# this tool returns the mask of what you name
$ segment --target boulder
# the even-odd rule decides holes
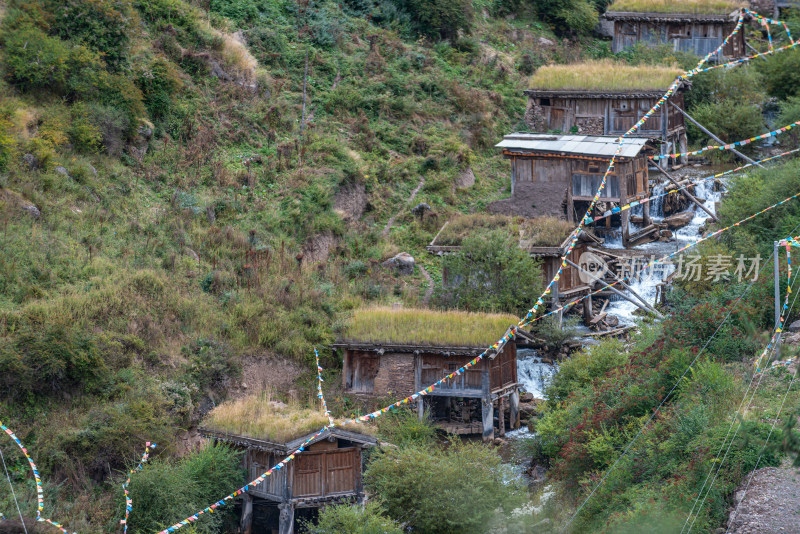
[[[526,392],[520,394],[520,402],[532,402],[534,399],[533,393]]]
[[[415,260],[411,255],[405,252],[401,252],[395,256],[383,262],[382,266],[392,269],[397,271],[398,274],[405,275],[410,275],[414,273],[415,265]]]
[[[800,320],[799,320],[792,322],[786,329],[787,331],[792,332],[800,332]]]
[[[538,44],[541,46],[551,46],[555,45],[555,42],[551,40],[544,37],[540,37],[538,40]]]
[[[30,215],[35,219],[39,219],[41,215],[40,211],[34,204],[30,204],[20,206],[21,209],[26,212]]]
[[[412,214],[418,218],[422,218],[426,212],[432,211],[430,205],[426,203],[420,203],[411,209]]]
[[[464,171],[462,171],[455,181],[455,186],[459,189],[463,189],[471,187],[475,184],[476,179],[473,171],[471,167],[467,167]]]
[[[674,234],[671,230],[665,229],[664,230],[660,230],[659,234],[661,238],[668,238],[666,239],[672,238]]]
[[[23,162],[27,165],[30,170],[38,168],[39,164],[38,160],[34,155],[30,153],[25,153],[22,157]]]
[[[610,315],[604,319],[604,322],[610,327],[615,327],[619,325],[619,320],[616,316]]]
[[[54,169],[55,172],[63,175],[68,178],[72,178],[71,177],[68,171],[65,167],[61,166],[56,166]]]
[[[680,228],[689,224],[694,217],[694,213],[690,212],[683,212],[668,217],[663,220],[663,223],[667,225],[671,229],[675,229]]]

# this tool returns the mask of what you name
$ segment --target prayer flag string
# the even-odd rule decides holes
[[[125,519],[119,521],[123,526],[124,524],[123,534],[127,533],[129,516],[132,510],[133,503],[128,490],[128,486],[131,480],[131,476],[142,468],[144,464],[148,461],[151,450],[156,448],[156,443],[146,442],[145,451],[138,466],[131,470],[127,479],[122,485],[126,502],[125,513]]]

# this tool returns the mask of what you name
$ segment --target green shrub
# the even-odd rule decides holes
[[[545,20],[551,23],[559,34],[572,33],[585,34],[591,32],[598,22],[598,12],[592,4],[585,0],[535,0],[532,5],[536,12]]]
[[[437,288],[437,300],[440,305],[465,309],[471,311],[500,311],[521,315],[527,311],[542,290],[541,269],[528,253],[519,248],[516,236],[512,236],[502,230],[495,230],[465,238],[461,248],[457,253],[443,257],[443,268],[446,273],[447,287]]]
[[[766,124],[760,107],[756,105],[748,105],[729,100],[719,100],[719,101],[699,105],[692,112],[693,117],[725,142],[733,142],[759,135],[765,130]],[[710,138],[692,123],[688,123],[687,128],[690,139],[698,141],[704,146],[718,143]],[[704,154],[709,157],[724,159],[732,157],[730,152],[709,151]],[[738,149],[747,153],[752,153],[754,145],[747,145]]]
[[[74,0],[62,4],[55,12],[55,23],[51,31],[62,39],[80,42],[102,55],[106,63],[116,70],[124,65],[127,61],[130,37],[133,33],[137,17],[130,0],[99,1],[85,0]]]
[[[91,391],[107,378],[107,369],[91,334],[60,324],[35,325],[23,323],[18,328],[13,338],[0,341],[0,386],[6,390],[5,397],[10,398],[24,398],[29,395],[49,395],[73,391],[78,388],[85,391]]]
[[[416,446],[383,449],[374,456],[364,475],[367,490],[380,496],[389,516],[407,525],[420,534],[432,534],[456,532],[481,534],[487,531],[499,508],[511,509],[521,502],[524,493],[519,482],[508,481],[509,475],[496,451],[480,444],[452,441],[447,449]]]
[[[222,498],[244,482],[243,473],[239,466],[239,454],[223,444],[205,446],[180,461],[155,459],[146,464],[143,469],[132,476],[129,491],[134,505],[129,521],[129,529],[133,534],[158,532]],[[205,514],[192,524],[193,530],[199,534],[221,533],[224,521],[233,513],[233,506],[218,508],[213,514]]]
[[[382,439],[394,445],[400,446],[409,445],[433,445],[437,431],[433,426],[429,414],[426,410],[423,420],[420,421],[415,409],[410,408],[390,412],[378,420],[378,428]]]
[[[69,137],[72,144],[76,151],[87,153],[91,153],[96,152],[99,148],[103,137],[97,126],[91,121],[90,110],[86,104],[79,102],[72,106],[71,110],[71,119],[68,130]]]
[[[409,13],[418,31],[423,34],[444,39],[453,39],[457,37],[459,32],[470,33],[474,16],[472,2],[468,0],[400,0],[399,5]]]
[[[778,53],[764,56],[765,61],[759,61],[754,63],[755,67],[763,76],[768,95],[784,100],[799,93],[800,81],[800,51],[795,48]]]
[[[183,85],[177,69],[174,64],[163,56],[156,56],[150,63],[141,69],[137,81],[137,86],[141,90],[144,102],[151,117],[156,120],[163,119],[170,113],[174,98]]]
[[[365,506],[351,505],[344,505],[330,506],[323,508],[315,525],[309,522],[305,524],[305,531],[312,534],[403,534],[404,530],[399,523],[385,516],[380,504],[374,501],[370,501]]]

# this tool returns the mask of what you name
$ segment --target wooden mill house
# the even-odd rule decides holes
[[[503,336],[516,320],[512,315],[471,313],[458,311],[443,312],[424,309],[400,309],[376,308],[356,311],[347,330],[332,347],[340,351],[343,361],[343,388],[345,393],[371,399],[404,398],[431,385],[466,364]],[[495,427],[504,432],[507,414],[509,428],[519,428],[519,396],[517,376],[516,342],[512,339],[488,354],[476,365],[417,400],[417,408],[420,419],[426,411],[436,424],[453,434],[481,434],[484,440],[494,439]]]
[[[610,136],[558,135],[516,133],[505,136],[497,146],[511,163],[511,198],[490,205],[492,211],[531,216],[552,215],[576,224],[584,216],[598,189],[611,157],[617,151],[618,139]],[[615,161],[615,166],[608,176],[599,201],[595,206],[592,216],[600,215],[609,210],[649,197],[648,158],[648,141],[643,138],[624,139]],[[594,223],[590,228],[595,233],[609,235],[619,230],[625,245],[638,239],[636,233],[631,233],[630,216],[632,211],[626,209]],[[649,206],[646,202],[641,209],[645,228],[650,224]]]
[[[463,239],[492,229],[502,229],[512,235],[519,236],[519,246],[533,257],[541,262],[543,289],[556,274],[561,264],[561,259],[567,253],[571,232],[576,224],[551,216],[541,216],[529,219],[519,216],[475,214],[472,215],[461,215],[447,221],[426,248],[429,252],[441,256],[458,252],[461,248]],[[588,295],[591,291],[591,284],[587,284],[581,276],[578,267],[589,244],[600,244],[598,240],[591,231],[583,231],[574,247],[566,257],[568,263],[563,269],[559,280],[552,285],[550,296],[550,304],[554,307],[571,300]],[[490,205],[490,209],[498,213],[506,213],[513,210],[513,198],[499,201]],[[458,284],[445,265],[442,271],[443,284],[445,288]],[[591,296],[583,301],[584,320],[588,322],[591,318]]]
[[[530,132],[600,136],[621,136],[630,130],[659,100],[682,72],[678,69],[659,66],[632,66],[610,61],[592,61],[578,64],[543,66],[535,72],[525,93],[529,100],[524,119]],[[689,84],[682,82],[666,102],[635,132],[627,137],[652,139],[659,144],[658,153],[663,154],[686,152],[688,144],[683,114],[684,102],[683,92]],[[687,163],[685,156],[679,163]]]
[[[377,439],[365,432],[370,428],[360,424],[355,428],[330,428],[305,446],[305,450],[281,469],[275,471],[262,482],[242,496],[240,526],[242,534],[257,532],[275,534],[294,534],[299,519],[313,519],[320,507],[332,504],[362,502],[364,497],[361,478],[363,449],[377,444]],[[293,409],[279,402],[253,397],[223,404],[211,413],[199,430],[201,436],[220,442],[226,443],[243,452],[242,461],[248,480],[254,480],[293,452],[328,422],[325,416],[316,411]],[[267,424],[263,430],[254,430],[259,426],[252,422],[264,417],[282,422],[282,430],[270,430]],[[226,412],[235,415],[217,416]]]
[[[670,44],[675,51],[691,53],[699,57],[703,57],[717,49],[734,29],[743,3],[733,0],[727,1],[703,2],[680,0],[673,0],[669,2],[642,2],[634,0],[616,0],[602,17],[613,24],[612,52],[617,53],[638,43],[653,45]],[[729,39],[718,55],[712,58],[719,61],[745,56],[745,32],[741,31]],[[765,13],[769,16],[773,13]]]

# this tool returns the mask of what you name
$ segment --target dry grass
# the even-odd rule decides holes
[[[746,3],[735,0],[616,0],[608,9],[608,11],[631,12],[674,13],[713,14],[728,14],[742,7],[746,7]]]
[[[266,440],[278,443],[285,443],[314,432],[328,424],[328,419],[320,409],[305,408],[272,400],[269,393],[263,393],[223,403],[212,410],[203,422],[203,426],[209,429]],[[366,424],[351,424],[341,428],[364,434],[373,435],[376,429]]]
[[[683,73],[678,67],[657,66],[651,65],[632,66],[610,60],[599,60],[575,64],[559,65],[549,65],[539,68],[530,79],[529,87],[533,89],[564,90],[568,89],[577,90],[644,90],[667,89],[677,77]]]
[[[350,320],[342,338],[349,341],[394,343],[418,345],[485,347],[497,341],[509,326],[517,323],[517,318],[509,314],[489,314],[458,311],[438,311],[426,309],[402,309],[396,310],[384,307],[376,307],[358,310]]]
[[[450,220],[438,237],[435,244],[445,246],[459,246],[464,238],[495,229],[502,229],[520,237],[520,246],[558,246],[565,240],[573,229],[574,225],[558,218],[546,216],[533,219],[529,219],[499,215],[478,214],[462,215]]]

